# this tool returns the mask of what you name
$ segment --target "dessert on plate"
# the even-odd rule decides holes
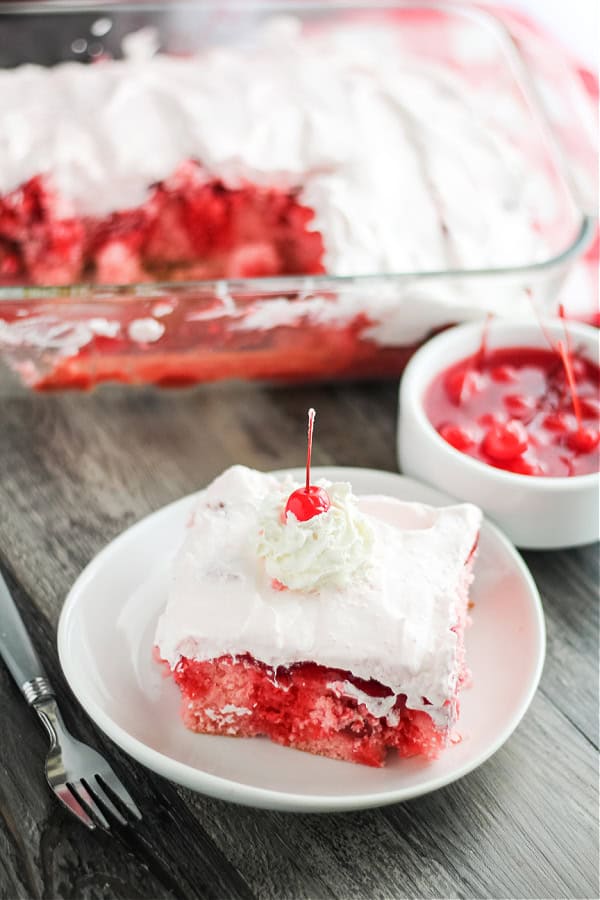
[[[438,509],[385,496],[354,497],[349,483],[310,482],[308,464],[306,486],[300,487],[289,479],[234,465],[200,493],[186,539],[175,561],[168,601],[157,627],[155,642],[158,656],[166,664],[181,692],[183,722],[195,732],[246,737],[265,736],[283,745],[342,760],[381,767],[391,749],[401,755],[435,758],[450,738],[458,716],[460,691],[467,677],[464,646],[469,589],[481,520],[479,509],[467,503]]]
[[[490,117],[466,71],[409,53],[403,43],[401,28],[394,20],[306,28],[289,16],[265,22],[250,39],[212,47],[190,57],[158,53],[155,36],[146,29],[124,39],[124,59],[102,59],[90,65],[70,61],[51,67],[24,65],[0,73],[0,282],[56,285],[90,281],[109,284],[147,281],[308,274],[348,275],[465,269],[527,264],[548,256],[538,222],[548,215],[548,185],[516,140],[510,140]],[[477,195],[477,203],[465,204],[464,197]]]

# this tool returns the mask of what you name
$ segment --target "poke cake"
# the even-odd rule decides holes
[[[386,496],[354,496],[350,484],[321,482],[300,487],[288,478],[263,473],[238,465],[227,470],[200,494],[183,546],[175,559],[167,605],[159,621],[155,638],[156,652],[180,689],[183,724],[198,733],[247,737],[265,736],[282,745],[342,760],[382,767],[389,752],[434,759],[450,740],[459,712],[459,694],[467,678],[464,638],[481,515],[476,507],[466,504],[435,508]]]
[[[125,37],[122,59],[103,58],[87,66],[74,60],[49,67],[28,64],[0,71],[0,283],[58,285],[88,281],[109,284],[164,280],[194,280],[322,273],[342,276],[522,265],[548,256],[538,222],[548,214],[548,184],[520,147],[492,121],[459,62],[445,66],[409,53],[395,19],[306,27],[289,15],[264,22],[251,37],[184,56],[160,53],[156,37],[148,29]],[[477,203],[464,204],[468,195],[477,195]]]

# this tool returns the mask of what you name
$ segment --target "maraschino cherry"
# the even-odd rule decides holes
[[[310,483],[310,470],[315,410],[311,408],[308,413],[307,457],[306,470],[306,482],[305,486],[294,491],[288,499],[285,509],[285,517],[290,512],[300,521],[307,521],[315,516],[325,512],[331,507],[330,498],[324,489]]]
[[[509,462],[521,456],[528,447],[528,437],[526,429],[520,421],[512,419],[505,424],[501,423],[492,425],[484,436],[482,445],[484,450],[492,459],[502,462]]]
[[[600,434],[599,429],[583,425],[582,405],[577,390],[571,349],[569,345],[567,332],[567,345],[560,341],[557,344],[557,349],[564,367],[573,407],[577,423],[577,429],[569,433],[567,439],[568,446],[576,452],[585,453],[593,452],[600,442]]]

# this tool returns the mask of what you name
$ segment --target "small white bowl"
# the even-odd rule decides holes
[[[463,500],[475,503],[500,526],[517,546],[534,549],[563,548],[591,543],[600,539],[600,477],[598,473],[568,477],[543,477],[515,474],[483,463],[455,449],[440,436],[427,417],[423,404],[425,392],[436,376],[457,362],[475,353],[481,345],[482,323],[471,323],[447,330],[427,342],[411,359],[401,380],[398,432],[398,458],[402,473],[426,482]],[[490,349],[501,347],[549,347],[539,323],[504,320],[495,320],[490,323],[487,344]],[[573,344],[588,359],[598,364],[599,337],[596,328],[569,322],[568,327]],[[553,340],[564,339],[563,326],[559,319],[542,323]]]

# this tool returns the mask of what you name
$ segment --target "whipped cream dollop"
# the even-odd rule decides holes
[[[146,33],[130,36],[124,48],[125,58],[86,65],[70,61],[50,68],[28,64],[0,72],[0,193],[11,191],[38,174],[49,176],[67,215],[103,215],[145,203],[151,185],[171,177],[186,159],[200,162],[199,179],[218,178],[232,190],[247,182],[297,191],[300,201],[315,212],[310,227],[323,235],[325,269],[334,276],[522,264],[547,257],[546,240],[531,224],[555,216],[555,191],[542,170],[520,147],[532,145],[529,122],[513,99],[507,129],[490,114],[501,107],[496,97],[482,96],[468,69],[427,61],[412,52],[404,30],[385,21],[306,29],[292,17],[280,17],[261,26],[243,42],[211,47],[194,56],[178,57],[156,52],[156,42]],[[523,125],[521,140],[508,136]]]
[[[371,564],[374,547],[374,532],[367,518],[360,512],[350,484],[319,481],[318,485],[326,489],[331,504],[328,510],[301,522],[290,512],[282,514],[289,494],[287,490],[268,495],[259,515],[260,528],[257,551],[259,556],[264,559],[267,574],[285,587],[295,590],[309,591],[329,585],[340,587],[364,576]]]

